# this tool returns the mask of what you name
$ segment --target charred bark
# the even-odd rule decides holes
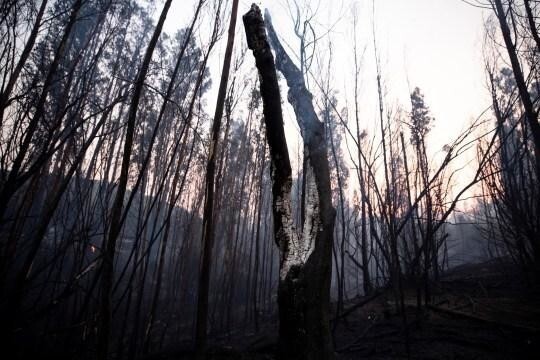
[[[302,231],[299,235],[294,228],[291,206],[292,174],[283,124],[280,93],[276,72],[276,66],[265,31],[265,22],[259,9],[254,3],[250,11],[243,16],[248,45],[253,52],[259,73],[267,140],[270,148],[275,240],[280,250],[280,276],[278,292],[279,320],[279,357],[290,359],[330,359],[334,358],[329,323],[329,301],[331,270],[331,250],[335,211],[332,206],[327,152],[323,125],[317,117],[312,104],[312,96],[306,88],[302,74],[292,62],[280,44],[274,31],[268,13],[266,19],[269,36],[276,52],[277,67],[285,76],[289,88],[288,99],[293,107],[304,138],[306,185],[305,203]]]

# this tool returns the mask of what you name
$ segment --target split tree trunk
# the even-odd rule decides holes
[[[280,264],[278,298],[280,324],[279,329],[279,357],[285,359],[330,359],[334,358],[329,323],[332,235],[336,210],[332,207],[327,153],[323,124],[318,120],[312,104],[312,96],[306,88],[302,74],[285,52],[274,33],[268,13],[266,17],[269,35],[277,55],[277,67],[285,76],[289,88],[288,99],[293,107],[304,138],[304,144],[306,183],[302,230],[299,234],[294,227],[291,205],[292,174],[283,124],[281,101],[274,60],[265,32],[265,23],[259,8],[254,3],[250,11],[243,16],[248,45],[253,52],[259,73],[267,140],[270,148],[275,239],[280,251]]]

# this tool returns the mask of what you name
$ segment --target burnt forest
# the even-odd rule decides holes
[[[164,360],[292,360],[400,359],[467,360],[540,359],[540,0],[262,0],[258,2],[223,0],[0,0],[0,355],[1,359]]]

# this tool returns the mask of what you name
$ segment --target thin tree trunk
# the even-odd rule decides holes
[[[202,247],[202,253],[199,278],[197,304],[196,331],[195,337],[197,357],[203,359],[206,348],[207,335],[208,301],[212,254],[213,239],[214,235],[213,231],[213,210],[216,154],[224,107],[234,42],[238,4],[238,0],[233,0],[231,16],[228,32],[228,37],[221,77],[212,129],[208,160],[206,168],[205,189],[205,200],[203,216]]]
[[[101,302],[100,306],[99,331],[97,357],[104,360],[107,358],[112,321],[112,294],[114,271],[113,267],[117,240],[122,227],[121,221],[123,210],[124,198],[126,191],[133,144],[138,107],[142,92],[144,83],[152,56],[163,27],[164,22],[171,4],[172,0],[166,0],[159,19],[145,54],[144,59],[136,79],[134,90],[134,94],[128,111],[127,126],[124,147],[120,176],[113,205],[111,209],[109,231],[104,240],[102,266]]]
[[[258,332],[259,330],[259,315],[257,293],[257,287],[259,284],[258,280],[259,266],[260,239],[261,223],[261,218],[264,202],[264,181],[263,183],[264,172],[266,165],[266,145],[265,145],[261,161],[261,165],[259,177],[259,191],[258,200],[259,204],[257,212],[256,230],[255,239],[255,256],[253,274],[253,288],[252,293],[253,313],[254,317],[255,331]]]
[[[532,36],[535,42],[537,47],[537,50],[540,54],[540,37],[538,31],[537,26],[535,22],[535,18],[531,7],[531,1],[529,0],[524,0],[524,4],[531,33]]]
[[[77,0],[72,7],[68,23],[65,28],[44,82],[41,93],[36,105],[36,109],[26,129],[25,134],[22,140],[8,176],[0,191],[0,202],[3,206],[0,209],[0,224],[2,224],[3,218],[9,202],[16,191],[22,184],[19,178],[20,172],[24,161],[30,148],[34,134],[38,128],[39,122],[45,111],[46,100],[50,89],[54,81],[54,77],[61,60],[65,53],[69,37],[75,24],[82,5],[82,0]]]
[[[536,170],[537,175],[540,179],[540,125],[538,121],[538,115],[535,111],[527,86],[523,72],[520,64],[515,45],[512,40],[511,33],[507,19],[506,13],[501,0],[493,0],[495,4],[495,12],[499,21],[503,37],[510,61],[522,104],[525,112],[525,116],[533,136]],[[540,264],[540,244],[532,244],[534,248],[537,260]]]
[[[35,21],[27,41],[15,68],[10,77],[7,85],[0,95],[0,129],[3,123],[4,112],[9,103],[9,97],[28,58],[32,50],[40,28],[43,16],[48,0],[42,0],[42,2]]]
[[[412,270],[416,287],[417,305],[417,309],[421,309],[421,289],[419,276],[420,276],[419,266],[420,256],[421,256],[418,241],[414,218],[413,218],[411,222],[411,231],[413,239],[414,253],[414,257],[412,263]],[[405,175],[407,191],[408,206],[410,210],[412,208],[412,204],[411,187],[409,179],[409,171],[406,151],[403,132],[400,133],[400,138],[404,159]],[[414,211],[413,209],[408,211]]]

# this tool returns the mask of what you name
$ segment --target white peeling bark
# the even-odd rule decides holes
[[[331,269],[331,249],[335,211],[332,207],[327,153],[323,125],[318,119],[313,107],[311,94],[306,89],[302,75],[291,61],[279,43],[268,18],[268,30],[276,51],[277,67],[284,75],[289,86],[288,99],[293,107],[304,138],[305,170],[306,180],[302,230],[299,235],[293,225],[291,198],[292,175],[283,125],[280,94],[274,60],[266,35],[265,25],[259,8],[254,3],[250,11],[243,16],[248,45],[253,52],[259,74],[267,141],[270,147],[275,240],[280,250],[280,278],[278,292],[278,300],[280,324],[279,329],[280,341],[278,354],[281,359],[310,360],[328,360],[334,357],[329,326],[329,300]]]
[[[284,280],[291,269],[295,266],[301,267],[308,261],[315,248],[315,238],[318,231],[320,231],[321,224],[319,206],[319,195],[315,180],[315,176],[311,165],[308,161],[305,171],[306,173],[305,202],[306,200],[305,213],[305,221],[302,228],[301,236],[299,236],[292,224],[291,197],[289,196],[287,200],[280,201],[287,210],[283,212],[287,212],[286,221],[288,225],[283,230],[287,232],[286,236],[289,240],[288,244],[282,248],[280,270],[280,279]]]

